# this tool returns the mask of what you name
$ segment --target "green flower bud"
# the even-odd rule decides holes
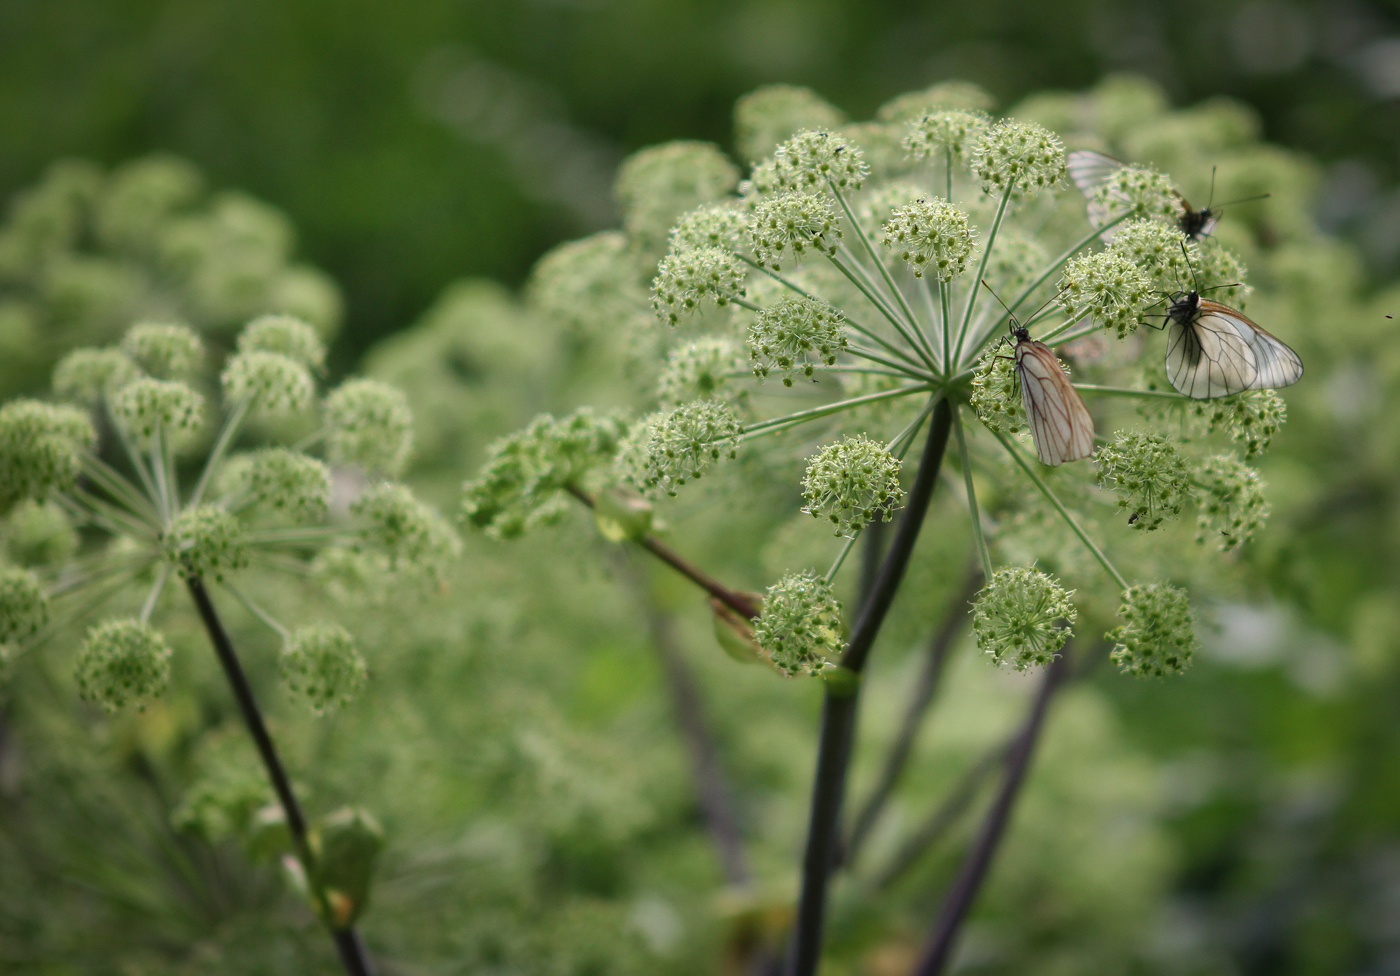
[[[283,682],[291,693],[303,699],[315,715],[321,716],[338,709],[355,700],[363,690],[368,676],[368,669],[350,634],[341,628],[333,626],[310,626],[296,629],[282,649],[279,662]]]
[[[818,518],[826,518],[834,525],[838,536],[848,536],[858,531],[878,516],[884,521],[889,521],[894,510],[898,508],[905,494],[898,480],[902,461],[893,456],[884,445],[861,434],[826,446],[809,461],[803,482],[804,512]]]
[[[1057,301],[1070,314],[1086,312],[1103,327],[1113,329],[1120,340],[1135,331],[1145,310],[1155,299],[1149,279],[1126,258],[1111,250],[1075,257],[1068,262],[1062,274]]]
[[[1187,243],[1176,225],[1148,219],[1136,219],[1121,225],[1107,252],[1120,256],[1133,264],[1145,275],[1151,288],[1169,293],[1177,291],[1192,279],[1192,270],[1198,249],[1194,243]]]
[[[1266,452],[1271,443],[1272,437],[1286,421],[1286,404],[1274,390],[1252,390],[1233,396],[1206,401],[1196,406],[1197,412],[1205,417],[1209,432],[1226,429],[1234,441],[1244,448],[1246,461]]]
[[[121,343],[121,350],[150,375],[160,379],[185,379],[194,375],[202,364],[204,349],[199,337],[190,327],[180,324],[140,323],[128,330]]]
[[[619,169],[614,191],[623,212],[623,226],[629,237],[643,252],[653,253],[663,249],[670,230],[679,216],[701,205],[719,200],[735,187],[739,177],[738,170],[717,146],[707,142],[676,141],[642,149],[626,159]]]
[[[878,109],[876,117],[882,121],[909,122],[940,111],[957,109],[984,113],[994,107],[995,101],[992,96],[976,84],[956,79],[938,83],[926,89],[904,93],[893,98]]]
[[[12,567],[0,568],[0,645],[23,640],[34,635],[49,621],[48,599],[37,576],[30,570]]]
[[[52,384],[54,391],[59,397],[91,406],[141,375],[140,369],[124,352],[116,348],[80,348],[72,351],[59,362],[54,371]]]
[[[971,168],[986,193],[1000,196],[1010,186],[1013,200],[1027,199],[1061,183],[1066,173],[1064,146],[1055,134],[1034,123],[1004,120],[991,126],[973,150]]]
[[[680,251],[702,248],[718,248],[734,252],[745,240],[745,230],[748,217],[744,210],[729,204],[703,206],[684,215],[670,233],[670,246],[672,251]]]
[[[761,312],[749,329],[748,346],[755,377],[765,378],[773,371],[779,371],[785,386],[790,386],[798,373],[810,379],[819,365],[833,366],[847,345],[843,316],[837,309],[819,300],[803,297],[785,297]]]
[[[778,670],[790,676],[801,674],[816,675],[829,666],[831,658],[837,657],[845,646],[841,631],[841,607],[826,580],[809,571],[787,575],[768,589],[760,617],[753,624],[754,638]]]
[[[581,332],[614,333],[620,325],[640,318],[650,328],[652,318],[647,314],[642,263],[621,232],[607,231],[560,245],[543,256],[532,271],[526,290],[530,305],[552,319]]]
[[[439,578],[448,564],[461,554],[461,542],[449,523],[433,508],[418,500],[406,486],[385,483],[370,489],[351,505],[351,513],[365,523],[361,531],[361,541],[380,550],[388,557],[390,569],[415,571],[432,578]]]
[[[1015,435],[1026,428],[1028,423],[1013,359],[1004,350],[1004,344],[998,344],[982,355],[973,376],[970,404],[984,425],[994,431]]]
[[[1019,671],[1050,662],[1072,634],[1077,613],[1070,601],[1074,591],[1066,591],[1049,575],[1027,567],[1010,567],[995,571],[992,579],[980,590],[973,612],[973,629],[979,648],[999,665],[1008,665]]]
[[[149,449],[159,431],[163,430],[168,441],[179,444],[197,431],[202,422],[204,398],[185,383],[141,377],[122,387],[111,400],[111,412],[115,421],[144,449]]]
[[[926,270],[939,280],[945,282],[963,273],[974,246],[974,235],[965,212],[941,199],[919,199],[896,211],[884,225],[883,246],[899,253],[901,258],[908,264],[916,277],[921,277]]]
[[[402,471],[412,448],[412,414],[406,397],[400,390],[377,380],[354,378],[347,380],[326,397],[324,409],[329,458],[332,463],[356,465],[370,471],[392,476]]]
[[[839,190],[859,190],[870,171],[859,149],[843,136],[824,129],[801,131],[779,146],[773,156],[777,186],[785,190],[822,192],[830,185]]]
[[[757,263],[781,271],[782,262],[790,255],[793,261],[800,262],[809,249],[822,254],[833,255],[842,233],[834,212],[828,203],[816,194],[789,193],[759,201],[755,206],[748,230]]]
[[[365,810],[347,807],[332,813],[312,827],[312,842],[316,857],[315,887],[323,893],[331,916],[324,921],[335,929],[342,930],[354,923],[368,905],[372,877],[378,857],[384,845],[384,832],[376,820]]]
[[[1200,490],[1197,541],[1217,540],[1219,551],[1230,551],[1245,544],[1262,525],[1270,513],[1270,506],[1264,495],[1264,484],[1258,473],[1233,457],[1219,456],[1206,459],[1197,469],[1195,478]]]
[[[1187,668],[1198,645],[1194,631],[1194,619],[1187,596],[1183,591],[1165,583],[1135,584],[1124,593],[1124,601],[1118,612],[1124,623],[1105,636],[1115,644],[1111,656],[1123,672],[1139,676],[1162,677],[1183,672]]]
[[[287,315],[270,314],[261,316],[248,323],[240,333],[237,340],[237,349],[240,353],[263,352],[281,354],[314,371],[319,371],[324,368],[326,349],[317,332],[311,325],[297,318]]]
[[[106,621],[90,629],[76,665],[76,677],[80,698],[98,704],[106,711],[115,712],[131,704],[142,710],[146,703],[163,693],[169,678],[171,651],[161,634],[138,619],[116,619]]]
[[[323,462],[303,453],[284,448],[270,448],[257,451],[250,455],[242,476],[248,491],[258,502],[290,515],[299,522],[322,522],[327,517],[331,491],[331,480],[329,471]]]
[[[728,305],[731,300],[744,294],[743,285],[746,275],[745,268],[733,253],[716,247],[705,247],[674,252],[663,258],[658,267],[658,273],[653,282],[652,306],[657,316],[672,325],[678,324],[683,317],[697,311],[707,301],[721,307]]]
[[[78,546],[78,536],[67,515],[57,506],[29,500],[18,504],[10,514],[3,530],[4,555],[14,563],[24,567],[51,566],[62,562],[74,554]]]
[[[222,580],[225,574],[245,568],[248,563],[247,540],[237,518],[225,510],[214,505],[203,505],[182,512],[175,517],[163,537],[164,557],[185,576]]]
[[[315,386],[309,369],[301,361],[280,353],[254,350],[237,353],[229,358],[221,378],[225,397],[232,402],[252,401],[259,412],[274,416],[303,411],[308,408],[314,396]]]
[[[1174,225],[1181,214],[1181,199],[1166,176],[1149,168],[1131,165],[1120,168],[1089,194],[1089,201],[1099,205],[1110,218],[1115,218],[1126,212],[1132,215],[1130,219],[1156,219]],[[1176,238],[1181,241],[1179,229]]]
[[[737,438],[742,432],[742,425],[731,407],[715,400],[699,400],[681,406],[667,413],[654,414],[637,425],[620,450],[619,465],[623,477],[644,493],[654,496],[663,492],[672,495],[689,480],[697,479],[717,461],[724,457],[737,457]]]
[[[673,407],[690,400],[716,396],[729,381],[731,375],[743,369],[745,365],[738,344],[728,337],[705,337],[672,350],[658,380],[657,397],[662,406]]]
[[[557,520],[570,504],[563,494],[568,487],[580,487],[590,473],[612,462],[627,425],[618,417],[598,414],[584,407],[569,416],[558,420],[548,415],[539,415],[526,429],[498,440],[489,447],[488,460],[478,478],[463,485],[462,517],[468,524],[498,538],[514,537],[535,526]]]
[[[1137,515],[1130,524],[1134,530],[1153,531],[1165,521],[1178,516],[1194,491],[1186,461],[1170,440],[1161,434],[1137,431],[1118,431],[1113,442],[1094,451],[1093,460],[1098,467],[1095,478],[1100,487],[1116,493],[1118,509]]]
[[[941,160],[945,154],[950,152],[957,163],[968,164],[975,150],[987,133],[991,125],[989,117],[981,111],[948,110],[930,113],[916,119],[904,141],[905,150],[912,158]]]
[[[811,89],[787,85],[770,85],[758,89],[740,98],[734,107],[736,143],[740,157],[751,162],[770,156],[779,144],[796,133],[806,129],[834,129],[844,122],[843,114]]]
[[[0,514],[24,499],[42,499],[51,489],[64,490],[73,484],[80,469],[82,452],[91,448],[96,438],[88,414],[73,408],[57,406],[21,398],[0,406]]]

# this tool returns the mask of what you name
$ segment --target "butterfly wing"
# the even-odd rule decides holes
[[[1302,376],[1302,362],[1294,351],[1237,311],[1215,302],[1202,300],[1195,316],[1183,322],[1173,321],[1169,330],[1166,369],[1169,380],[1180,393],[1195,399],[1218,398],[1247,390],[1284,387],[1295,382]]]
[[[1116,214],[1096,196],[1095,191],[1108,182],[1109,178],[1125,164],[1104,154],[1088,150],[1074,150],[1066,156],[1066,165],[1070,178],[1086,199],[1088,217],[1091,225],[1098,227],[1110,222]],[[1124,194],[1111,192],[1110,197],[1121,200],[1124,208],[1131,206],[1131,202]],[[1116,227],[1103,232],[1101,236],[1106,242],[1111,242],[1117,231]]]
[[[1295,351],[1240,312],[1217,302],[1203,299],[1200,304],[1201,317],[1210,316],[1225,320],[1238,333],[1254,354],[1256,373],[1254,383],[1247,389],[1279,389],[1296,383],[1303,374],[1303,364]]]
[[[1030,340],[1016,343],[1015,359],[1022,395],[1038,457],[1043,464],[1053,465],[1088,457],[1094,449],[1094,428],[1092,419],[1079,393],[1073,388],[1062,365],[1052,350],[1041,342]]]

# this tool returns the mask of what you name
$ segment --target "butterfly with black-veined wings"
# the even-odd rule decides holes
[[[1106,184],[1114,173],[1123,168],[1126,164],[1105,154],[1089,150],[1074,150],[1067,154],[1066,165],[1071,179],[1087,200],[1089,218],[1094,227],[1109,223],[1116,215],[1094,192]],[[1173,190],[1182,210],[1176,218],[1177,226],[1188,239],[1197,240],[1210,234],[1220,219],[1221,211],[1208,203],[1207,207],[1197,211],[1178,191]],[[1132,201],[1120,192],[1109,191],[1108,195],[1126,208],[1132,207]],[[1100,236],[1107,242],[1111,242],[1117,233],[1117,227],[1109,227]]]
[[[1094,451],[1094,423],[1081,396],[1069,381],[1066,369],[1048,345],[1031,338],[1028,331],[984,280],[983,284],[1007,311],[1014,345],[1013,357],[998,357],[1013,360],[1038,459],[1044,464],[1051,466],[1087,457]]]
[[[1240,312],[1220,303],[1202,298],[1198,290],[1172,294],[1163,324],[1169,324],[1166,370],[1169,381],[1181,394],[1196,399],[1213,399],[1249,390],[1282,388],[1297,382],[1303,374],[1303,366],[1296,352]]]

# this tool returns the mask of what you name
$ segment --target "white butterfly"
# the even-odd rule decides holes
[[[1019,325],[1012,332],[1015,338],[1014,361],[1037,455],[1042,464],[1051,466],[1088,457],[1094,449],[1094,430],[1093,421],[1078,391],[1071,385],[1064,367],[1051,349],[1044,343],[1031,339],[1027,330]]]
[[[1124,167],[1124,163],[1104,154],[1088,150],[1074,150],[1067,155],[1066,165],[1071,179],[1086,198],[1089,220],[1095,226],[1102,226],[1119,215],[1103,203],[1095,191],[1108,182],[1113,174]],[[1211,233],[1219,220],[1220,212],[1209,207],[1196,211],[1181,194],[1176,192],[1182,210],[1177,219],[1177,225],[1188,239],[1197,240]],[[1119,191],[1110,190],[1108,195],[1121,204],[1124,210],[1132,207],[1132,201]],[[1100,235],[1107,242],[1111,242],[1117,233],[1118,227],[1111,227]]]
[[[1166,372],[1171,383],[1180,393],[1195,399],[1217,398],[1248,390],[1281,388],[1297,382],[1304,372],[1301,360],[1293,350],[1238,311],[1216,302],[1201,298],[1198,290],[1172,295],[1165,319],[1170,323],[1166,361]]]

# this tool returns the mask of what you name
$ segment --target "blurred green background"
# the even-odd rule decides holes
[[[602,2],[186,2],[7,0],[0,10],[0,197],[29,188],[0,237],[0,384],[41,389],[54,352],[157,309],[191,320],[219,343],[250,313],[293,309],[333,335],[335,371],[361,370],[409,388],[417,415],[416,486],[448,511],[489,441],[544,409],[646,402],[617,370],[617,342],[580,332],[516,296],[533,263],[555,243],[618,224],[610,189],[616,164],[635,148],[666,139],[712,139],[732,152],[733,99],[770,80],[809,85],[858,120],[895,94],[953,76],[978,82],[1007,109],[1046,89],[1082,91],[1123,70],[1154,78],[1178,109],[1227,94],[1257,111],[1265,140],[1314,156],[1317,167],[1241,144],[1190,146],[1202,116],[1176,115],[1142,137],[1196,198],[1218,156],[1277,180],[1265,220],[1222,225],[1247,252],[1262,311],[1306,357],[1309,376],[1288,395],[1291,418],[1263,466],[1276,516],[1237,568],[1198,666],[1178,683],[1134,683],[1102,670],[1061,701],[1020,817],[968,935],[968,973],[1400,974],[1400,350],[1384,312],[1400,312],[1400,11],[1379,2],[1109,3]],[[583,518],[507,547],[475,536],[449,592],[346,600],[260,578],[249,583],[272,605],[341,620],[363,638],[375,680],[361,705],[325,722],[300,714],[276,693],[271,645],[250,620],[230,615],[312,810],[362,802],[384,820],[391,842],[364,931],[387,973],[713,973],[791,897],[812,753],[818,689],[785,684],[718,654],[704,609],[672,576],[625,564]],[[320,934],[268,865],[250,864],[224,825],[180,812],[236,808],[252,775],[224,686],[186,608],[162,606],[178,656],[170,698],[144,715],[107,719],[75,701],[69,642],[55,641],[16,670],[0,725],[0,972],[105,974],[316,972],[329,962]],[[796,455],[785,469],[746,468],[684,499],[669,513],[689,554],[736,584],[757,589],[829,538],[795,513]],[[1028,685],[984,666],[964,640],[952,667],[948,707],[933,724],[877,854],[883,857],[1018,715]],[[702,828],[648,617],[666,619],[704,694],[751,846],[754,891],[729,893]],[[832,973],[903,976],[969,829],[966,822],[890,891],[864,903],[848,890],[835,904]],[[919,664],[930,615],[957,594],[965,538],[926,538],[871,679],[855,796],[866,790]],[[1074,99],[1030,103],[1076,129]],[[5,558],[24,562],[26,540],[8,535]],[[943,496],[935,517],[956,523],[960,512]],[[50,240],[57,263],[23,249]],[[113,175],[53,162],[86,158]],[[1269,219],[1287,233],[1262,244]]]
[[[0,198],[34,181],[56,156],[78,155],[110,165],[156,150],[178,153],[201,167],[214,186],[244,189],[286,211],[300,233],[302,257],[329,271],[346,290],[348,315],[338,362],[347,366],[375,339],[414,320],[453,277],[482,273],[516,284],[549,244],[611,223],[609,185],[616,162],[641,145],[673,138],[704,138],[730,146],[730,110],[736,96],[773,80],[809,85],[857,119],[897,93],[952,76],[975,81],[1008,106],[1036,89],[1084,89],[1110,71],[1131,70],[1159,80],[1177,105],[1219,94],[1237,95],[1260,111],[1267,139],[1314,154],[1329,167],[1319,206],[1325,227],[1355,236],[1375,272],[1391,272],[1400,259],[1400,8],[1374,0],[1185,0],[1173,3],[1088,0],[921,3],[884,0],[423,0],[399,6],[363,0],[6,0],[0,17]]]

